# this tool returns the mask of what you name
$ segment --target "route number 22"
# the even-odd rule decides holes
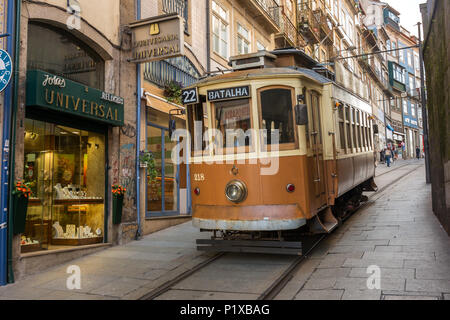
[[[182,93],[182,103],[185,105],[191,104],[195,104],[199,103],[198,95],[198,91],[197,88],[194,88],[192,89],[183,90]]]

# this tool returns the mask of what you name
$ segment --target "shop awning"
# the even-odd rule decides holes
[[[177,109],[184,110],[185,108],[179,105],[167,101],[162,97],[153,94],[146,91],[144,91],[144,95],[146,100],[146,106],[167,114],[172,110]],[[175,116],[181,119],[185,120],[187,118],[184,116]]]
[[[393,132],[396,131],[390,126],[392,125],[387,124],[386,128],[387,126],[387,130],[388,129]]]

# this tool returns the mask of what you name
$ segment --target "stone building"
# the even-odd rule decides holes
[[[425,4],[421,4],[424,32],[423,53],[427,75],[427,105],[429,124],[430,160],[433,204],[433,210],[449,235],[450,233],[450,127],[449,108],[450,104],[449,97],[450,64],[448,43],[450,42],[450,27],[448,18],[450,15],[450,2],[442,0],[430,0]]]
[[[81,0],[68,2],[64,0],[44,0],[40,1],[22,1],[20,9],[20,29],[17,34],[20,48],[15,57],[19,60],[16,108],[15,136],[11,148],[15,160],[11,167],[15,182],[22,181],[32,189],[32,195],[28,201],[25,228],[7,242],[10,255],[9,271],[13,270],[16,279],[95,251],[109,245],[122,243],[135,238],[138,228],[136,212],[136,136],[129,133],[136,127],[136,66],[128,61],[130,57],[131,36],[124,27],[136,19],[135,0]],[[112,184],[120,184],[127,188],[124,200],[122,224],[113,224],[113,199],[111,189]],[[9,208],[12,215],[17,205]]]

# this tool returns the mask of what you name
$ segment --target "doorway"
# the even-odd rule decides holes
[[[176,146],[177,142],[170,139],[168,129],[155,124],[149,124],[147,127],[147,150],[153,153],[155,160],[157,174],[155,180],[148,174],[146,175],[147,187],[147,216],[152,217],[178,215],[180,211],[179,203],[180,191],[179,185],[180,177],[179,173],[180,169],[179,165],[172,161],[172,149]]]

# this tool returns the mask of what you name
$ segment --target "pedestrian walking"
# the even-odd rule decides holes
[[[385,149],[384,149],[380,151],[380,163],[384,163],[385,161]]]
[[[391,160],[392,154],[392,152],[388,147],[385,151],[385,157],[387,165],[387,167],[390,167]]]
[[[416,147],[416,155],[417,159],[420,159],[420,148],[418,147]]]

